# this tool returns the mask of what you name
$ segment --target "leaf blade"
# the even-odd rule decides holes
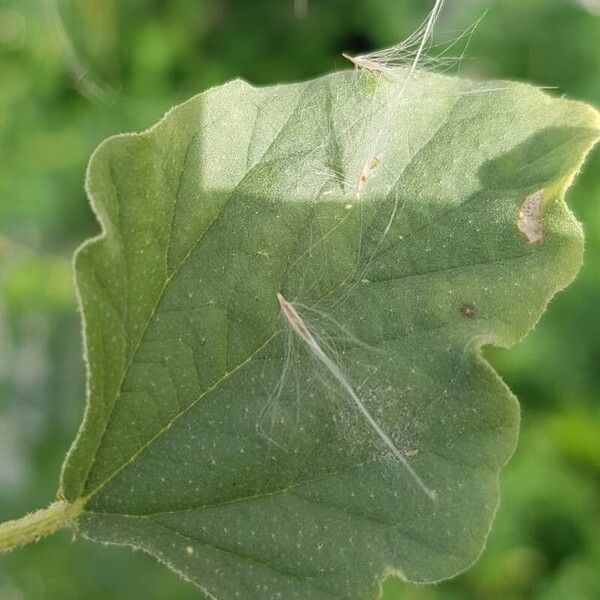
[[[592,110],[511,83],[495,94],[470,94],[471,82],[420,74],[415,97],[430,101],[409,106],[384,141],[387,170],[375,173],[362,202],[355,201],[351,188],[357,145],[377,113],[372,107],[373,81],[357,82],[350,74],[336,74],[313,82],[258,90],[240,82],[212,90],[169,113],[161,124],[147,133],[113,139],[99,149],[90,165],[88,188],[105,234],[79,251],[76,265],[88,340],[91,395],[87,420],[63,471],[63,493],[70,499],[86,497],[86,515],[79,520],[83,533],[94,538],[142,546],[218,597],[231,598],[242,588],[264,599],[263,584],[286,597],[370,597],[377,593],[377,580],[391,568],[418,582],[447,578],[471,564],[480,552],[497,504],[497,475],[515,445],[519,410],[513,397],[478,353],[482,343],[511,345],[534,325],[552,294],[570,281],[581,263],[582,232],[561,197],[598,133]],[[386,456],[371,431],[358,421],[306,352],[294,354],[293,367],[304,388],[301,394],[288,382],[280,397],[271,398],[286,364],[276,293],[280,291],[320,311],[315,326],[335,331],[338,354],[367,405],[441,494],[438,502],[429,505],[399,465]],[[544,189],[542,244],[528,244],[517,227],[518,211],[528,194]],[[222,523],[237,523],[237,533],[217,531]],[[194,543],[212,555],[200,557]],[[231,585],[232,569],[240,578]]]

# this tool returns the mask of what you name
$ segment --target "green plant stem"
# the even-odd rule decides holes
[[[29,514],[19,519],[13,520],[0,524],[0,552],[5,552],[39,539],[66,527],[70,526],[73,521],[83,511],[83,502],[79,501],[72,504],[65,501],[58,501],[45,508]]]

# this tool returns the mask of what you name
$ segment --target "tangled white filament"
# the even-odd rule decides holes
[[[293,330],[306,345],[311,352],[325,367],[339,384],[356,406],[369,425],[384,443],[394,456],[403,466],[422,490],[433,500],[436,496],[436,492],[428,487],[410,464],[402,453],[372,416],[362,401],[358,396],[350,382],[338,365],[323,351],[291,303],[284,298],[280,292],[277,296],[282,313]]]
[[[408,71],[399,90],[386,109],[386,113],[373,137],[366,159],[360,172],[356,186],[356,196],[360,196],[366,185],[373,170],[380,164],[379,149],[384,133],[389,122],[398,109],[404,97],[405,93],[424,54],[426,47],[430,43],[435,24],[443,7],[445,0],[437,0],[423,24],[404,42],[398,47],[394,47],[389,51],[397,53],[412,45],[415,39],[419,40],[417,49]],[[384,74],[388,73],[385,61],[381,60],[386,54],[374,53],[353,58],[345,54],[343,55],[360,68]]]
[[[356,197],[360,198],[373,172],[382,163],[382,149],[383,141],[390,124],[394,121],[406,97],[409,86],[421,64],[428,62],[427,51],[430,46],[434,28],[444,4],[445,0],[436,0],[432,10],[418,29],[402,43],[389,49],[355,57],[345,56],[360,70],[368,71],[378,77],[377,87],[386,80],[398,78],[401,72],[403,78],[397,89],[378,115],[375,127],[368,132],[369,140],[365,147],[365,158],[357,157],[360,171],[357,179],[349,184],[354,190]],[[431,499],[435,499],[436,491],[430,488],[407,460],[407,455],[400,450],[370,412],[343,368],[332,356],[332,349],[317,341],[317,337],[302,318],[292,303],[285,299],[279,292],[277,295],[282,315],[292,331],[333,378],[346,397],[350,399],[361,416],[397,461],[401,464],[421,490]],[[383,242],[397,216],[399,205],[399,199],[396,193],[391,213],[377,246]],[[281,393],[289,362],[289,346],[288,346],[284,369],[275,393],[275,398]],[[402,65],[407,65],[407,57],[411,57],[409,66],[399,71],[395,69],[400,61]],[[470,35],[475,25],[461,36]]]

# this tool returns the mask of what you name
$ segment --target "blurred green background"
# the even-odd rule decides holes
[[[340,51],[363,51],[393,44],[411,32],[431,6],[426,0],[62,0],[0,0],[0,521],[46,505],[55,494],[61,461],[76,431],[83,410],[85,386],[79,327],[69,260],[79,242],[98,231],[82,188],[87,159],[98,143],[111,134],[144,128],[157,121],[168,108],[209,87],[239,76],[256,84],[292,81],[347,67]],[[587,236],[585,264],[575,284],[554,299],[536,330],[514,350],[486,352],[523,404],[523,423],[519,447],[502,478],[503,499],[485,554],[471,571],[436,587],[419,587],[386,581],[385,600],[492,599],[600,599],[600,155],[596,152],[569,194],[569,203],[584,225]],[[600,0],[449,0],[438,30],[454,36],[489,10],[475,32],[459,71],[480,78],[512,78],[555,88],[552,92],[600,104]],[[64,533],[0,558],[0,600],[64,600],[197,599],[199,593],[144,554],[82,541],[72,544]]]

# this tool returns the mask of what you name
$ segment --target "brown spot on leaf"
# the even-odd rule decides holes
[[[543,230],[541,220],[541,209],[544,192],[543,189],[535,192],[526,197],[520,207],[517,224],[518,229],[525,237],[528,243],[532,244],[541,241],[543,237]]]
[[[473,304],[467,303],[463,303],[460,308],[459,311],[461,315],[467,318],[473,318],[475,314],[475,308]]]

